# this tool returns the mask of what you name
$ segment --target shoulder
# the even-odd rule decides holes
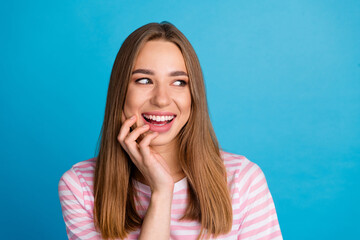
[[[260,179],[265,178],[264,174],[259,166],[255,163],[251,161],[244,156],[226,152],[221,150],[221,155],[227,172],[228,178],[228,182],[241,183],[241,185],[245,185],[249,186],[255,183]]]
[[[237,228],[238,239],[246,238],[247,239],[282,239],[274,203],[263,172],[258,165],[252,162],[243,156],[225,152],[221,152],[222,157],[227,171],[228,186],[232,200],[234,224]]]
[[[81,179],[88,180],[93,179],[96,162],[96,158],[92,158],[87,160],[79,162],[75,164],[68,170],[62,175],[61,179],[64,180],[72,180]]]
[[[100,239],[100,235],[96,230],[93,221],[93,210],[94,206],[93,187],[93,179],[96,162],[96,157],[88,160],[77,163],[64,173],[60,179],[58,187],[59,198],[62,210],[63,218],[64,219],[69,239],[82,239],[91,237],[91,239]]]
[[[86,180],[93,179],[96,163],[96,158],[92,158],[87,160],[79,162],[72,166],[73,167],[69,170],[73,170],[79,177],[85,178],[83,179]]]
[[[94,172],[96,163],[96,158],[92,158],[85,161],[82,161],[75,164],[68,170],[64,173],[60,179],[58,187],[59,193],[65,193],[69,190],[79,197],[81,196],[86,192],[91,193],[93,189]]]
[[[234,167],[238,167],[242,165],[247,164],[250,162],[245,156],[231,153],[223,151],[220,151],[221,156],[224,162],[226,168]]]
[[[252,169],[259,168],[259,166],[248,159],[245,156],[231,153],[223,151],[221,151],[221,156],[223,160],[225,166],[228,172],[237,171],[247,169]]]

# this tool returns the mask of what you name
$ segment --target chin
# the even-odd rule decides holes
[[[163,138],[161,135],[159,136],[155,139],[151,141],[150,146],[161,146],[166,145],[173,141],[173,139]]]

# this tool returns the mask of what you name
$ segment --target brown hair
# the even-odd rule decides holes
[[[202,72],[196,53],[187,39],[175,26],[167,22],[159,23],[150,23],[139,28],[129,35],[122,45],[116,57],[110,78],[103,125],[101,130],[99,152],[96,164],[94,186],[94,222],[104,239],[126,238],[128,233],[141,227],[142,220],[136,210],[134,197],[136,197],[132,180],[135,167],[128,155],[117,140],[117,136],[121,127],[121,115],[125,101],[128,84],[136,58],[142,46],[148,41],[160,39],[176,44],[182,52],[188,73],[192,103],[190,116],[188,121],[178,134],[179,146],[179,157],[181,166],[188,180],[190,199],[183,219],[194,220],[201,222],[201,230],[199,238],[205,235],[214,237],[229,232],[232,226],[232,207],[227,182],[226,170],[221,157],[218,143],[209,118],[205,89]]]

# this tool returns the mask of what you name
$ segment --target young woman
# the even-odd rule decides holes
[[[209,118],[205,90],[201,68],[194,50],[183,34],[172,24],[165,22],[147,24],[134,31],[124,42],[116,57],[110,78],[99,152],[97,157],[76,164],[63,175],[59,183],[59,194],[64,218],[69,239],[199,239],[203,238],[220,239],[282,239],[274,204],[263,173],[259,167],[242,156],[221,151]]]

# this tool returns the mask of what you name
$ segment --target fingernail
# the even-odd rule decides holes
[[[134,115],[129,119],[134,120],[135,119],[135,115]]]
[[[141,127],[143,128],[148,128],[150,126],[146,124]]]

